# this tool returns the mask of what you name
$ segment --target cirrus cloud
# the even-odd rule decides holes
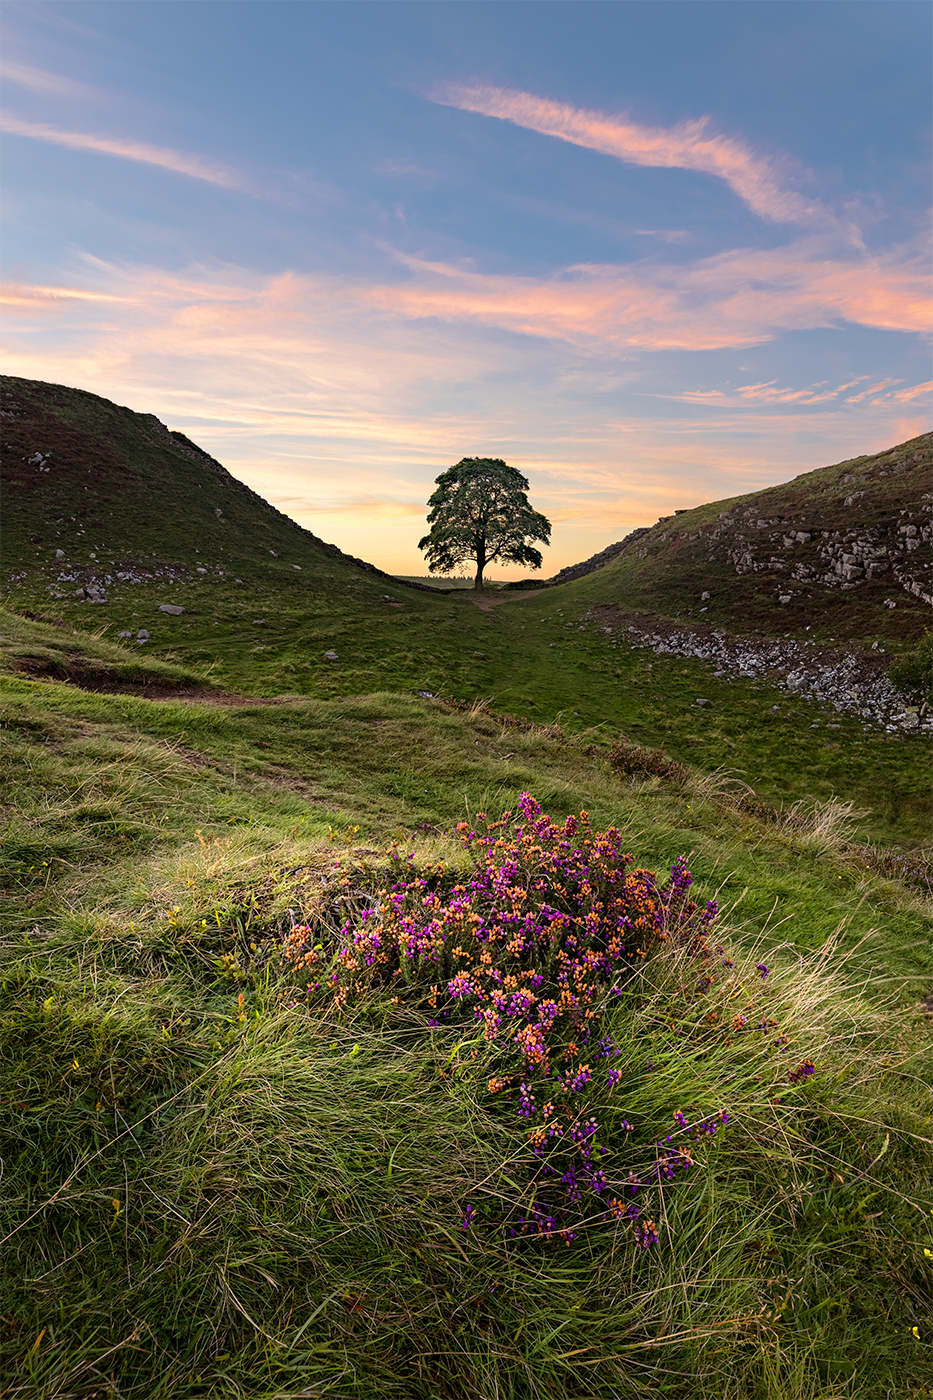
[[[523,91],[478,84],[447,83],[437,86],[428,94],[432,102],[504,120],[518,126],[614,157],[624,163],[638,166],[688,169],[719,177],[763,220],[785,223],[827,224],[832,218],[823,206],[788,187],[789,162],[755,153],[740,139],[712,133],[708,116],[662,129],[633,122],[626,114],[612,115],[542,98]]]
[[[62,130],[47,124],[23,120],[7,110],[0,114],[0,131],[68,148],[102,154],[163,168],[229,189],[249,192],[246,178],[234,169],[221,163],[208,161],[196,155],[131,139]]]

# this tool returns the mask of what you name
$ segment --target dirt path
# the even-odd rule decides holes
[[[465,599],[484,611],[488,611],[495,607],[508,602],[517,601],[536,596],[546,590],[542,589],[516,591],[505,596],[488,593],[463,590],[463,595]]]

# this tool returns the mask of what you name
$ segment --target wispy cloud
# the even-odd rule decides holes
[[[77,150],[93,152],[163,168],[229,189],[251,192],[244,176],[233,168],[220,163],[208,161],[196,155],[135,140],[63,130],[50,125],[22,119],[5,110],[0,116],[0,129],[8,133]]]
[[[615,157],[624,163],[641,166],[689,169],[721,178],[759,217],[773,222],[825,224],[831,217],[823,207],[789,187],[788,170],[790,163],[756,153],[739,139],[713,133],[708,116],[666,128],[639,125],[624,114],[613,115],[556,102],[524,92],[485,85],[449,83],[438,86],[427,95],[436,103],[508,121],[524,128]]]
[[[781,331],[830,327],[844,321],[877,328],[926,333],[930,324],[927,260],[915,249],[895,250],[879,257],[836,258],[826,253],[820,240],[809,239],[778,249],[739,249],[688,264],[580,265],[546,278],[482,273],[473,269],[396,254],[413,275],[406,284],[378,285],[359,293],[375,305],[405,316],[477,323],[535,336],[650,350],[738,348],[763,343]]]
[[[893,402],[904,403],[925,395],[930,396],[933,392],[933,381],[928,381],[895,392],[888,396]]]
[[[78,98],[85,100],[97,100],[101,94],[90,85],[65,76],[53,73],[24,64],[5,59],[0,64],[0,75],[6,80],[37,94],[44,96],[51,95]]]
[[[71,301],[104,303],[109,302],[127,302],[135,299],[91,289],[72,287],[12,284],[0,286],[0,302],[6,306],[27,308],[31,310],[52,309],[59,303]]]
[[[846,403],[859,403],[867,398],[893,386],[901,381],[897,379],[888,378],[879,382],[876,384],[865,389],[858,394],[847,398]]]

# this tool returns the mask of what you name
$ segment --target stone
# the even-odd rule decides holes
[[[292,568],[296,570],[301,571],[301,566],[296,564],[292,564]]]
[[[710,699],[704,698],[698,698],[694,701],[697,706],[704,707],[710,706],[712,703]]]
[[[159,611],[171,615],[179,615],[185,612],[184,607],[178,605],[166,604],[159,604]]]
[[[707,602],[711,599],[711,595],[709,591],[702,591],[700,602]]]
[[[118,633],[118,638],[123,639],[127,639],[132,638],[132,631],[122,631]]]
[[[780,604],[786,604],[792,601],[792,595],[780,595],[778,600]]]
[[[339,660],[338,654],[334,651],[331,650],[324,653],[325,659],[333,662]]]
[[[196,571],[200,574],[207,574],[207,569],[203,567],[198,567]]]
[[[56,549],[55,554],[55,559],[61,559],[65,557],[65,552],[60,549]]]
[[[144,643],[149,640],[150,636],[149,632],[145,629],[140,629],[137,634],[137,643]]]
[[[424,690],[417,691],[417,695],[422,698],[434,698],[434,693]]]

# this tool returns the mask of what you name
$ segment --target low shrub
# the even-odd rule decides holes
[[[619,741],[611,746],[607,758],[610,766],[618,772],[627,776],[654,776],[679,782],[687,782],[690,771],[685,765],[670,757],[666,752],[663,743],[659,748],[651,750],[630,741],[627,736],[622,736]]]
[[[756,1013],[745,982],[735,981],[743,1006],[729,1021],[707,1007],[708,992],[724,978],[740,977],[724,946],[709,941],[718,906],[690,899],[691,876],[682,857],[673,863],[667,882],[633,863],[616,828],[594,830],[585,811],[557,825],[526,792],[517,813],[456,828],[473,867],[468,878],[453,881],[442,863],[394,883],[343,925],[338,943],[317,941],[322,926],[295,925],[285,945],[285,963],[311,979],[305,991],[312,1003],[322,998],[338,1012],[382,998],[422,1013],[429,1026],[457,1038],[449,1062],[466,1077],[481,1073],[488,1094],[525,1132],[482,1207],[466,1202],[461,1223],[469,1231],[482,1213],[504,1237],[529,1236],[570,1244],[583,1230],[623,1223],[636,1247],[647,1250],[659,1240],[656,1216],[666,1185],[690,1173],[698,1144],[711,1140],[733,1113],[722,1103],[669,1106],[664,1120],[652,1111],[637,1129],[627,1107],[656,1067],[646,1055],[656,1022],[672,1025],[675,1043],[768,1037],[766,1054],[741,1052],[772,1085],[788,1090],[814,1074],[812,1059],[793,1055],[775,1017]],[[646,990],[638,970],[654,960],[664,964],[652,979],[665,988],[647,1023],[638,1012]],[[770,967],[759,961],[752,975],[758,985],[769,976]]]

